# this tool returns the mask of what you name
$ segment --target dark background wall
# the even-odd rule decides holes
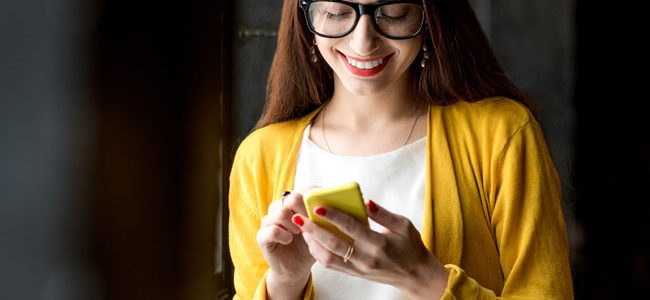
[[[262,108],[266,78],[274,49],[281,1],[137,1],[24,0],[0,2],[0,289],[3,299],[227,299],[230,272],[224,238],[225,189],[231,152],[254,124]],[[477,13],[497,53],[512,78],[538,100],[551,149],[563,182],[566,215],[571,237],[576,299],[636,299],[650,285],[648,193],[644,190],[650,183],[650,137],[642,104],[648,99],[645,89],[648,32],[642,8],[597,0],[537,0],[515,1],[472,0]]]
[[[576,12],[576,90],[574,101],[576,112],[575,171],[572,177],[576,193],[576,218],[584,238],[576,249],[579,256],[576,262],[576,279],[578,295],[583,299],[646,299],[644,290],[650,285],[650,198],[648,191],[650,184],[650,129],[646,107],[649,99],[647,85],[650,48],[647,43],[650,39],[650,31],[646,25],[647,13],[638,4],[626,5],[614,5],[607,0],[578,1]]]
[[[266,80],[271,64],[276,45],[277,29],[280,19],[282,1],[270,1],[240,0],[234,4],[234,33],[232,46],[234,62],[233,67],[233,103],[232,108],[234,135],[238,141],[246,136],[254,126],[263,108],[265,95]]]

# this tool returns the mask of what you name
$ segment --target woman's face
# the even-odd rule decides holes
[[[409,86],[408,70],[420,51],[422,43],[421,34],[413,38],[402,40],[398,40],[387,38],[376,32],[369,15],[363,14],[352,32],[342,38],[327,38],[316,36],[316,44],[321,55],[334,72],[335,82],[335,89],[344,88],[351,93],[357,96],[369,96],[376,95],[391,89],[401,89]],[[377,1],[357,1],[364,4]]]

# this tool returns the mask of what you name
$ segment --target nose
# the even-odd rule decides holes
[[[360,18],[354,30],[350,33],[349,38],[350,48],[360,55],[365,56],[371,55],[378,47],[377,43],[378,35],[371,23],[371,18],[368,14],[363,14]]]

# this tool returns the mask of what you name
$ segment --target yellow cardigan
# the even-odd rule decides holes
[[[427,247],[450,271],[448,286],[442,299],[494,299],[498,296],[510,299],[572,299],[573,295],[569,261],[568,241],[561,206],[561,194],[559,180],[540,127],[525,106],[506,98],[490,98],[475,103],[461,102],[447,106],[430,106],[428,118],[424,223],[422,238]],[[268,267],[256,241],[256,233],[271,201],[278,199],[283,190],[292,190],[296,166],[296,158],[303,131],[318,112],[314,111],[305,117],[271,125],[255,131],[244,140],[236,153],[230,179],[229,216],[229,245],[234,267],[235,299],[266,299],[265,277]],[[313,299],[313,288],[309,282],[304,299]]]

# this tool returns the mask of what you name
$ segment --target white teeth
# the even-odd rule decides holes
[[[354,60],[348,57],[347,59],[349,64],[357,68],[362,69],[372,69],[382,64],[383,63],[383,59],[379,59],[372,61],[364,61],[366,62],[358,61]]]

